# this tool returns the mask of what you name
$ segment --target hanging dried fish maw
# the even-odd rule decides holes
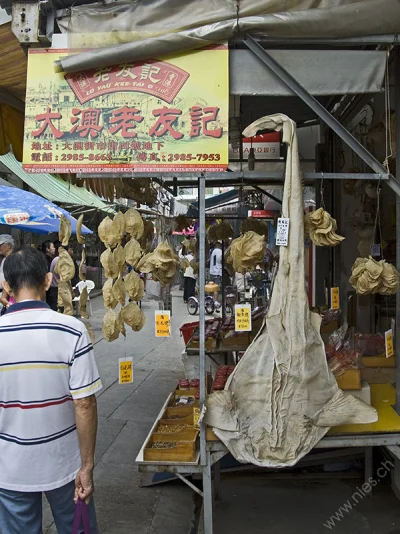
[[[114,248],[118,244],[119,240],[118,236],[115,232],[113,226],[113,221],[107,216],[100,224],[98,228],[98,233],[99,237],[104,244],[109,248]]]
[[[230,223],[224,221],[224,222],[218,224],[217,227],[217,236],[219,240],[226,240],[232,238],[234,234],[233,229],[233,228]]]
[[[126,332],[125,325],[122,313],[122,308],[121,308],[118,314],[117,319],[117,323],[121,334],[125,337],[126,337]]]
[[[119,301],[114,297],[113,290],[113,280],[112,278],[108,278],[105,283],[102,290],[103,294],[104,307],[108,309],[114,309]]]
[[[121,275],[120,275],[117,280],[114,284],[112,290],[114,298],[123,306],[125,305],[126,299],[126,292],[123,279],[122,279]]]
[[[305,235],[310,237],[313,242],[316,246],[336,246],[346,238],[336,234],[337,224],[335,219],[330,216],[330,214],[321,208],[319,209],[306,214],[304,218],[304,225]]]
[[[367,258],[357,258],[352,268],[352,275],[349,280],[351,284],[356,290],[358,294],[364,295],[372,293],[378,293],[384,295],[388,295],[395,294],[399,288],[400,276],[398,272],[393,265],[389,264],[384,260],[378,262],[371,257]]]
[[[125,290],[128,294],[130,299],[137,302],[143,299],[144,293],[144,282],[140,277],[135,271],[131,271],[124,279]]]
[[[125,269],[125,251],[123,247],[119,244],[114,250],[113,253],[113,260],[116,265],[117,265],[119,272],[119,273],[123,273]]]
[[[143,327],[146,322],[146,318],[144,314],[137,304],[131,302],[122,309],[122,316],[125,323],[129,326],[135,331],[140,331]]]
[[[60,276],[60,282],[66,282],[71,281],[75,274],[75,265],[70,255],[64,248],[60,247],[59,250],[59,258],[54,268],[54,272]]]
[[[64,215],[61,215],[60,221],[59,234],[59,240],[61,241],[62,245],[63,246],[67,246],[71,236],[71,223],[69,219]]]
[[[137,265],[137,270],[145,274],[149,273],[153,271],[155,267],[154,262],[154,251],[153,253],[149,253],[143,256]]]
[[[140,239],[143,235],[144,229],[144,223],[142,218],[137,210],[131,207],[125,214],[125,229],[130,235],[136,239]]]
[[[241,223],[241,233],[243,234],[249,231],[252,231],[260,235],[268,236],[268,227],[266,223],[257,219],[250,217],[246,219]]]
[[[119,273],[118,265],[114,262],[113,254],[110,248],[108,248],[100,255],[100,261],[104,269],[105,274],[106,278],[111,278],[116,279]]]
[[[86,310],[87,306],[88,296],[88,291],[86,286],[84,286],[80,294],[79,303],[79,308],[80,314],[82,318],[86,319],[90,318]]]
[[[112,229],[113,233],[117,238],[120,243],[125,232],[125,218],[123,213],[122,212],[118,212],[114,217],[112,224]]]
[[[103,319],[102,330],[103,336],[105,340],[111,342],[117,339],[119,336],[120,331],[117,320],[117,316],[113,310],[109,310],[105,315]]]
[[[243,274],[253,269],[265,259],[266,247],[264,236],[257,234],[251,231],[232,241],[228,254],[226,259],[228,263],[232,263],[234,271]]]
[[[84,247],[82,251],[81,261],[79,265],[79,279],[82,281],[86,281],[86,265],[85,267],[86,259],[86,253]]]
[[[82,233],[83,220],[84,216],[82,213],[77,220],[76,229],[76,234],[77,240],[79,244],[83,244],[85,243],[85,239]]]
[[[125,260],[131,267],[136,267],[139,261],[142,256],[142,250],[139,243],[136,239],[132,237],[124,247],[125,253]]]
[[[60,281],[58,287],[58,298],[59,306],[64,308],[63,314],[73,316],[72,290],[70,282],[64,282]]]

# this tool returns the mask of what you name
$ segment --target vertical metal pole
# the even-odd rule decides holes
[[[365,483],[370,483],[370,482],[373,477],[373,447],[365,447],[365,456],[364,477]],[[372,488],[368,495],[371,499],[372,495]]]
[[[205,252],[205,179],[203,173],[199,178],[198,184],[199,228],[199,334],[200,379],[200,404],[202,409],[206,399],[206,366],[205,343],[205,265],[206,263]],[[203,468],[203,502],[204,524],[204,534],[212,534],[213,530],[212,511],[213,502],[211,472],[211,458],[210,453],[206,449],[206,425],[202,422],[200,425],[200,461]]]
[[[206,399],[206,376],[205,333],[205,267],[206,263],[205,252],[205,178],[202,174],[199,178],[199,186],[198,191],[199,197],[198,201],[199,209],[199,333],[200,381],[200,405],[202,410]],[[201,422],[200,429],[200,457],[201,465],[205,466],[207,462],[206,451],[206,426]]]
[[[400,292],[398,291],[396,295],[396,323],[395,328],[396,332],[395,339],[396,361],[396,410],[400,415]],[[400,147],[400,49],[397,47],[394,48],[395,60],[395,82],[394,86],[395,98],[395,106],[396,116],[398,119],[396,122],[396,147]],[[396,194],[396,265],[398,271],[400,268],[400,197]],[[400,155],[396,159],[396,179],[400,179]]]

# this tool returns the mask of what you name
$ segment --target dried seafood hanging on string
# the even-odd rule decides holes
[[[118,302],[117,298],[114,296],[113,289],[113,280],[112,278],[108,278],[103,286],[102,293],[103,293],[104,307],[108,309],[114,309],[116,306]]]
[[[85,238],[82,233],[83,220],[84,216],[82,213],[77,220],[76,229],[76,234],[77,240],[79,244],[84,244],[85,242]]]
[[[177,255],[172,250],[167,241],[159,244],[153,252],[145,255],[139,262],[137,266],[137,270],[143,273],[150,273],[151,271],[154,280],[160,282],[161,286],[164,287],[168,286],[171,282],[175,275],[179,261]]]
[[[259,220],[252,217],[250,217],[246,219],[241,223],[241,233],[243,234],[247,232],[252,231],[260,235],[267,236],[268,236],[268,227],[265,221],[259,221]]]
[[[100,261],[104,269],[105,274],[106,278],[110,278],[114,279],[118,277],[119,271],[118,264],[114,260],[113,253],[109,247],[100,255]]]
[[[126,292],[128,293],[129,297],[132,301],[139,301],[143,299],[144,293],[144,282],[136,272],[132,270],[124,279],[124,283]]]
[[[230,223],[224,221],[220,223],[210,226],[207,233],[207,238],[209,242],[213,242],[227,240],[233,237],[234,234],[233,229]]]
[[[125,214],[125,228],[126,232],[130,234],[130,236],[136,239],[140,239],[143,235],[144,229],[144,223],[142,218],[137,210],[131,207]]]
[[[74,277],[75,273],[75,265],[70,255],[63,247],[59,247],[59,258],[54,268],[54,272],[59,275],[61,282],[69,282]]]
[[[124,248],[125,252],[125,261],[131,266],[135,268],[142,256],[142,250],[140,245],[138,241],[133,237],[127,242]]]
[[[123,319],[125,323],[129,326],[135,331],[140,331],[146,323],[146,318],[144,314],[137,304],[131,302],[121,310]]]
[[[103,336],[105,340],[110,342],[116,340],[119,336],[120,331],[117,320],[117,316],[113,310],[109,310],[105,315],[103,320],[102,329]]]
[[[264,236],[258,234],[254,232],[250,231],[232,241],[230,248],[228,249],[226,259],[227,263],[231,263],[235,272],[243,274],[252,270],[263,261],[266,253],[266,245]]]
[[[86,286],[84,286],[80,294],[79,303],[79,312],[81,317],[85,319],[86,319],[90,318],[86,310],[87,308],[88,295],[88,291]]]
[[[69,242],[71,235],[71,223],[69,219],[64,215],[61,215],[59,233],[59,239],[61,242],[62,246],[67,246]]]
[[[377,261],[370,257],[368,258],[357,258],[352,267],[352,275],[349,280],[350,284],[355,288],[357,293],[361,295],[372,294],[392,295],[396,293],[399,288],[400,277],[398,272],[393,265],[389,264],[384,260]]]
[[[329,213],[322,208],[320,208],[315,211],[306,214],[304,218],[304,223],[305,235],[310,237],[313,243],[317,246],[336,246],[346,238],[336,234],[337,224],[335,219],[331,217]]]
[[[100,239],[105,245],[108,248],[114,248],[119,242],[119,237],[115,231],[115,227],[113,227],[113,221],[107,215],[100,224],[98,228],[98,235]]]

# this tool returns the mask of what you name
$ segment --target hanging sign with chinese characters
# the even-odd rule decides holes
[[[226,46],[219,45],[177,56],[128,63],[70,74],[54,73],[54,61],[67,55],[71,50],[42,49],[30,50],[28,65],[23,168],[29,172],[87,173],[96,172],[169,172],[224,171],[228,165],[228,105],[229,101],[228,50]]]

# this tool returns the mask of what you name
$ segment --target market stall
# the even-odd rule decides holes
[[[199,239],[198,246],[199,282],[199,326],[188,338],[187,352],[199,356],[198,376],[184,377],[166,400],[137,458],[141,471],[171,471],[204,497],[204,534],[213,533],[212,469],[218,490],[218,461],[230,450],[238,460],[264,466],[292,466],[314,448],[364,447],[368,478],[372,470],[372,446],[385,446],[395,460],[393,483],[398,487],[400,448],[400,390],[389,383],[369,384],[369,398],[344,394],[345,390],[367,395],[361,380],[361,369],[352,368],[356,340],[351,329],[328,353],[328,360],[338,364],[337,380],[329,371],[323,336],[328,346],[338,328],[337,308],[347,301],[347,291],[340,291],[342,279],[340,251],[342,238],[336,227],[339,211],[335,181],[371,182],[378,196],[381,185],[400,195],[399,181],[390,173],[388,152],[384,166],[339,120],[360,110],[360,94],[369,96],[381,90],[385,76],[389,93],[387,54],[385,50],[358,50],[359,46],[397,44],[397,38],[379,35],[384,10],[375,11],[362,3],[368,14],[354,35],[348,24],[333,24],[330,28],[336,39],[322,39],[318,32],[326,31],[320,23],[330,11],[319,10],[314,32],[304,43],[304,28],[299,18],[295,42],[282,35],[267,39],[269,46],[311,44],[316,50],[268,50],[250,35],[239,36],[239,30],[275,28],[276,17],[263,13],[247,20],[238,3],[237,13],[216,16],[216,28],[198,17],[198,28],[172,33],[161,39],[151,38],[74,56],[55,49],[42,60],[50,76],[45,91],[62,95],[72,89],[82,105],[99,106],[90,124],[106,148],[58,147],[52,162],[44,152],[32,152],[29,147],[51,123],[60,139],[88,132],[81,117],[88,109],[76,110],[70,97],[57,101],[56,128],[37,97],[39,84],[35,62],[40,62],[40,53],[31,55],[32,83],[29,94],[32,104],[27,111],[27,154],[24,167],[32,172],[78,172],[78,180],[86,173],[103,173],[107,166],[115,187],[124,186],[133,168],[139,189],[145,189],[142,179],[152,179],[175,192],[179,186],[198,186]],[[252,317],[251,310],[236,313],[234,329],[230,322],[214,320],[208,325],[205,318],[206,252],[206,186],[267,186],[285,181],[281,223],[276,229],[281,263],[269,308]],[[104,294],[107,311],[103,332],[107,340],[116,339],[127,325],[139,330],[145,319],[133,301],[142,291],[138,273],[151,273],[166,287],[174,275],[178,262],[168,242],[146,252],[138,241],[143,235],[143,220],[131,211],[133,224],[116,216],[102,227],[102,239],[107,248],[102,262],[108,271]],[[290,168],[299,154],[286,154],[286,178],[281,160],[275,169],[248,161],[248,170],[243,170],[243,157],[232,163],[228,155],[228,123],[231,143],[242,152],[242,127],[252,124],[254,131],[244,131],[245,139],[252,139],[260,131],[273,129],[264,114],[287,112],[283,121],[292,124],[289,146],[296,142],[293,121],[299,125],[318,124],[326,145],[321,147],[314,167]],[[360,295],[368,289],[394,294],[398,288],[398,274],[375,259],[368,264],[365,253],[353,270],[351,282]],[[319,250],[315,259],[318,271],[310,282],[313,298],[307,301],[304,290],[304,241],[301,169],[304,182],[316,184],[316,208],[307,220],[309,239],[321,249],[337,245],[334,252]],[[241,45],[232,50],[229,65],[225,45],[183,54],[151,66],[146,63],[149,46],[153,56],[164,53],[164,42],[170,52],[193,50],[216,39],[232,37]],[[137,77],[144,79],[140,110],[122,108],[116,95],[120,77],[126,78],[127,95],[136,91]],[[340,142],[349,146],[365,166],[360,169],[343,171]],[[168,313],[160,313],[155,335],[171,335]],[[140,145],[114,141],[113,135],[121,131],[144,140]],[[126,263],[133,268],[130,303],[126,305]],[[148,101],[154,93],[176,108],[150,107]],[[400,268],[400,213],[397,201],[396,261]],[[198,490],[184,475],[202,473],[203,491]],[[390,363],[395,362],[390,337],[385,335],[385,355]],[[70,40],[80,40],[78,17],[74,14]],[[373,351],[362,357],[381,365],[383,354]],[[341,9],[352,11],[355,6],[340,6],[328,14],[338,23]],[[120,369],[127,381],[132,381],[132,368],[127,360]],[[324,318],[322,336],[318,334],[319,318],[309,308],[311,303]],[[228,112],[228,82],[221,74],[230,72],[231,116]],[[174,80],[185,88],[178,98],[172,89]],[[399,51],[394,47],[397,82],[400,71]],[[140,61],[133,66],[113,64],[123,59]],[[396,111],[400,114],[400,92],[396,84]],[[254,260],[264,245],[257,237]],[[329,47],[346,46],[357,50],[332,51]],[[76,71],[88,69],[84,84]],[[352,317],[347,313],[349,329],[356,328]],[[400,301],[397,294],[396,313],[400,320]],[[399,342],[397,346],[397,375],[400,363]],[[65,166],[55,161],[65,153]],[[351,222],[341,219],[340,231]],[[246,379],[252,389],[246,399]],[[162,92],[153,86],[165,82]],[[198,32],[206,34],[206,40],[198,39]],[[268,429],[260,417],[272,422]],[[125,173],[123,178],[115,178],[114,173]],[[203,79],[206,64],[209,80]],[[92,93],[97,100],[85,100]],[[387,119],[383,131],[389,133]]]

